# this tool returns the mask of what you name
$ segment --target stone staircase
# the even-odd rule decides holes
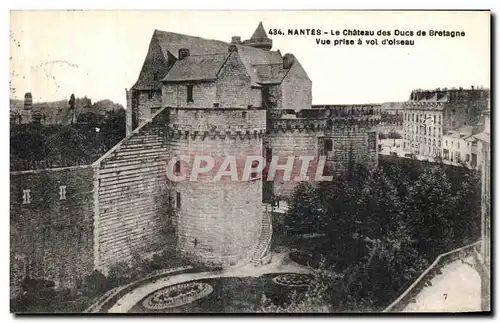
[[[264,211],[262,217],[261,233],[259,239],[258,243],[252,256],[250,262],[255,266],[261,266],[267,264],[271,261],[271,248],[272,228],[271,213],[267,211]]]

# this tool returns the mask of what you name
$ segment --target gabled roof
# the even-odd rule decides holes
[[[188,56],[176,62],[162,81],[187,81],[210,80],[216,80],[218,72],[224,63],[228,55],[220,54],[207,54],[205,55]]]
[[[254,70],[257,77],[259,83],[266,84],[280,84],[283,80],[289,70],[290,69],[284,69],[282,63],[275,64],[260,64],[252,65],[253,70]]]
[[[147,54],[137,82],[133,85],[132,89],[137,90],[161,89],[161,81],[166,75],[169,69],[177,58],[179,49],[184,48],[188,48],[191,55],[197,55],[221,53],[227,53],[228,44],[221,41],[208,39],[176,33],[155,30],[153,34]]]
[[[283,69],[283,59],[279,52],[267,51],[243,45],[236,45],[237,49],[237,53],[246,69],[252,81],[252,85],[265,84],[280,84],[288,70]],[[168,82],[198,80],[215,80],[218,72],[228,56],[227,48],[224,54],[210,54],[189,56],[174,63],[173,67],[168,71],[167,76],[162,80]]]

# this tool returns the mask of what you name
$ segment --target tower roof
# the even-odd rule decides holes
[[[267,34],[263,26],[262,22],[259,22],[259,24],[255,31],[254,32],[251,38],[249,39],[254,40],[265,38],[269,39],[267,36]]]
[[[270,50],[272,47],[272,40],[268,37],[266,32],[261,21],[259,24],[250,39],[245,41],[244,44],[250,46],[266,50]]]

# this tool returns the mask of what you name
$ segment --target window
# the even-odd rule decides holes
[[[193,85],[187,85],[187,101],[188,103],[193,102],[194,102],[193,99]]]
[[[245,119],[247,118],[247,113],[248,112],[244,111],[242,113],[242,118]]]
[[[460,144],[461,143],[457,142],[457,148],[460,149]]]
[[[30,189],[24,189],[23,192],[23,203],[21,204],[30,204],[31,202],[31,198],[30,191],[31,193]]]
[[[180,192],[176,192],[176,206],[177,208],[181,208],[181,194]]]
[[[174,165],[174,173],[175,175],[179,175],[181,172],[181,166],[180,161],[176,161],[176,163]]]
[[[66,186],[59,186],[60,192],[59,190],[60,200],[65,200],[66,198]]]
[[[331,152],[333,149],[333,141],[330,139],[325,139],[324,142],[324,150],[325,154],[327,152]]]
[[[471,155],[467,154],[465,156],[465,161],[468,162],[470,161],[470,156]]]
[[[154,93],[155,92],[151,90],[149,91],[148,92],[148,98],[149,100],[153,99]]]

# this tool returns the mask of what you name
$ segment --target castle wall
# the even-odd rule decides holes
[[[245,108],[254,103],[250,86],[251,80],[237,52],[232,52],[219,72],[217,80],[217,89],[216,102],[218,102],[220,107],[241,108]]]
[[[138,127],[146,123],[151,119],[152,115],[151,110],[152,108],[159,109],[161,106],[161,91],[156,90],[154,91],[139,91],[135,90],[134,92],[138,92],[137,96],[136,109],[137,117],[139,122]]]
[[[279,157],[278,165],[285,165],[289,156],[294,156],[294,161],[290,180],[283,180],[284,171],[277,171],[273,185],[273,191],[275,196],[280,197],[290,195],[294,189],[300,182],[293,180],[300,175],[301,162],[299,156],[315,156],[315,162],[311,162],[308,174],[311,181],[314,180],[316,173],[316,163],[318,155],[318,139],[323,136],[324,132],[321,121],[314,122],[298,119],[293,119],[289,120],[272,120],[272,128],[268,131],[266,147],[272,149],[272,155],[274,158]]]
[[[262,156],[262,138],[265,127],[265,110],[220,109],[200,110],[179,109],[170,113],[169,151],[172,156],[186,155],[190,157],[190,162],[181,162],[180,176],[187,175],[186,180],[170,183],[172,200],[176,208],[177,220],[178,246],[179,251],[195,260],[219,264],[225,266],[232,264],[251,253],[259,238],[262,219],[262,183],[260,178],[241,182],[246,156]],[[211,171],[200,175],[196,180],[190,181],[191,173],[195,156],[208,155],[216,161]],[[234,181],[226,176],[214,182],[214,178],[227,156],[235,156],[238,181]],[[242,112],[246,112],[246,119],[242,117]],[[233,166],[227,166],[226,170]]]
[[[138,129],[93,164],[95,175],[94,179],[96,207],[95,212],[95,261],[96,267],[104,272],[112,265],[117,262],[130,260],[134,253],[142,254],[160,248],[159,243],[163,230],[170,226],[170,215],[167,211],[166,168],[167,153],[165,133],[164,133],[167,111],[163,110],[152,122]]]
[[[286,109],[292,109],[297,111],[303,109],[308,109],[312,107],[312,83],[305,71],[299,63],[295,62],[290,69],[290,70],[285,77],[281,85],[281,108]]]
[[[195,259],[225,265],[233,263],[244,256],[258,240],[262,216],[262,187],[261,180],[241,181],[245,158],[249,155],[258,156],[262,155],[262,140],[261,135],[229,135],[224,138],[217,136],[208,136],[204,138],[200,135],[194,138],[190,136],[171,136],[169,144],[172,155],[186,155],[191,157],[191,163],[196,155],[208,155],[213,157],[216,161],[212,172],[204,176],[199,176],[195,182],[189,180],[192,168],[192,164],[181,164],[181,174],[187,174],[187,179],[173,184],[172,196],[175,196],[175,205],[180,204],[177,210],[178,244],[179,250],[185,254]],[[228,177],[224,177],[219,181],[212,181],[226,156],[236,156],[237,160],[238,181],[233,181]],[[179,196],[181,201],[176,201]]]
[[[369,168],[377,167],[378,163],[378,155],[377,132],[372,130],[371,127],[355,124],[347,125],[342,122],[334,122],[332,129],[326,132],[325,137],[333,139],[333,151],[328,155],[327,162],[328,167],[335,174],[340,174],[346,172],[356,163],[361,164]]]
[[[93,170],[90,166],[70,167],[72,168],[51,169],[17,172],[10,172],[10,246],[11,296],[15,296],[20,290],[20,284],[25,275],[34,278],[53,280],[60,287],[73,287],[93,270]],[[30,190],[29,204],[23,193],[23,190]],[[61,197],[61,186],[65,186],[65,194]]]
[[[209,108],[213,107],[213,103],[217,102],[216,97],[216,86],[215,82],[194,82],[192,83],[169,83],[163,86],[163,107],[181,107],[204,108]],[[187,85],[193,85],[193,102],[187,102]]]

